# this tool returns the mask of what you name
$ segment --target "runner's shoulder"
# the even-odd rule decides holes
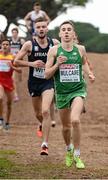
[[[74,46],[78,48],[79,49],[85,50],[85,46],[80,44],[75,44]]]
[[[58,45],[60,42],[60,41],[56,39],[52,39],[54,44],[54,45]]]

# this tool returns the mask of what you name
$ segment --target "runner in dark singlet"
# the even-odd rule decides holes
[[[36,27],[37,34],[33,39],[32,41],[28,41],[24,44],[22,48],[18,54],[15,60],[15,65],[20,66],[29,67],[29,72],[28,87],[30,94],[32,98],[32,101],[36,116],[40,123],[40,131],[41,129],[41,124],[42,126],[43,138],[43,142],[41,146],[41,155],[48,155],[48,140],[51,123],[50,110],[51,105],[53,100],[54,93],[53,80],[52,78],[48,80],[45,79],[44,70],[45,72],[45,65],[47,58],[47,54],[50,47],[59,43],[59,41],[55,39],[51,39],[47,37],[48,28],[47,25],[47,21],[42,18],[38,18],[35,24],[35,29]],[[23,58],[27,53],[28,55],[28,61],[24,61]],[[33,67],[34,61],[36,65],[35,68]]]
[[[20,38],[18,34],[19,34],[19,31],[17,27],[16,27],[11,30],[12,34],[12,36],[13,37],[9,38],[11,48],[11,52],[15,57],[19,51],[24,43],[26,41],[22,38]],[[22,78],[22,73],[17,73],[15,70],[13,74],[14,86],[14,96],[13,98],[14,102],[20,101],[19,100],[19,92],[18,94],[19,90],[19,83],[21,82]]]

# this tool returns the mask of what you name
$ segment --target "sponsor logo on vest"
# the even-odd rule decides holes
[[[39,47],[38,46],[34,46],[34,50],[37,51],[39,50]]]
[[[62,52],[60,52],[60,55],[64,55],[64,53]]]
[[[77,52],[73,52],[73,55],[76,56],[77,54]]]

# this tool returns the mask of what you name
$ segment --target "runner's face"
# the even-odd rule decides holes
[[[59,35],[62,41],[63,40],[65,42],[69,42],[73,40],[74,36],[74,31],[73,27],[69,24],[65,24],[60,27],[60,31]]]
[[[15,30],[13,31],[12,32],[12,36],[15,38],[19,37],[18,36],[18,32]]]
[[[44,38],[46,36],[48,31],[47,22],[46,21],[44,22],[37,22],[35,28],[36,26],[36,32],[38,37],[40,38]]]
[[[40,10],[42,8],[38,5],[36,6],[34,6],[34,10],[37,14]]]
[[[9,52],[10,50],[10,45],[8,41],[3,41],[1,45],[2,50],[5,52]]]

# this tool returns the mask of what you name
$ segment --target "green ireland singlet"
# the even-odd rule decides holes
[[[69,52],[64,50],[60,44],[58,47],[57,55],[56,58],[61,55],[65,56],[67,57],[67,61],[59,66],[59,68],[56,72],[54,76],[55,95],[56,101],[56,105],[58,109],[69,108],[71,105],[71,101],[72,103],[73,98],[78,97],[86,97],[87,93],[86,92],[86,86],[84,78],[83,80],[82,71],[82,65],[83,61],[80,55],[79,51],[77,47],[73,46],[73,50]],[[55,62],[56,64],[56,59]]]

